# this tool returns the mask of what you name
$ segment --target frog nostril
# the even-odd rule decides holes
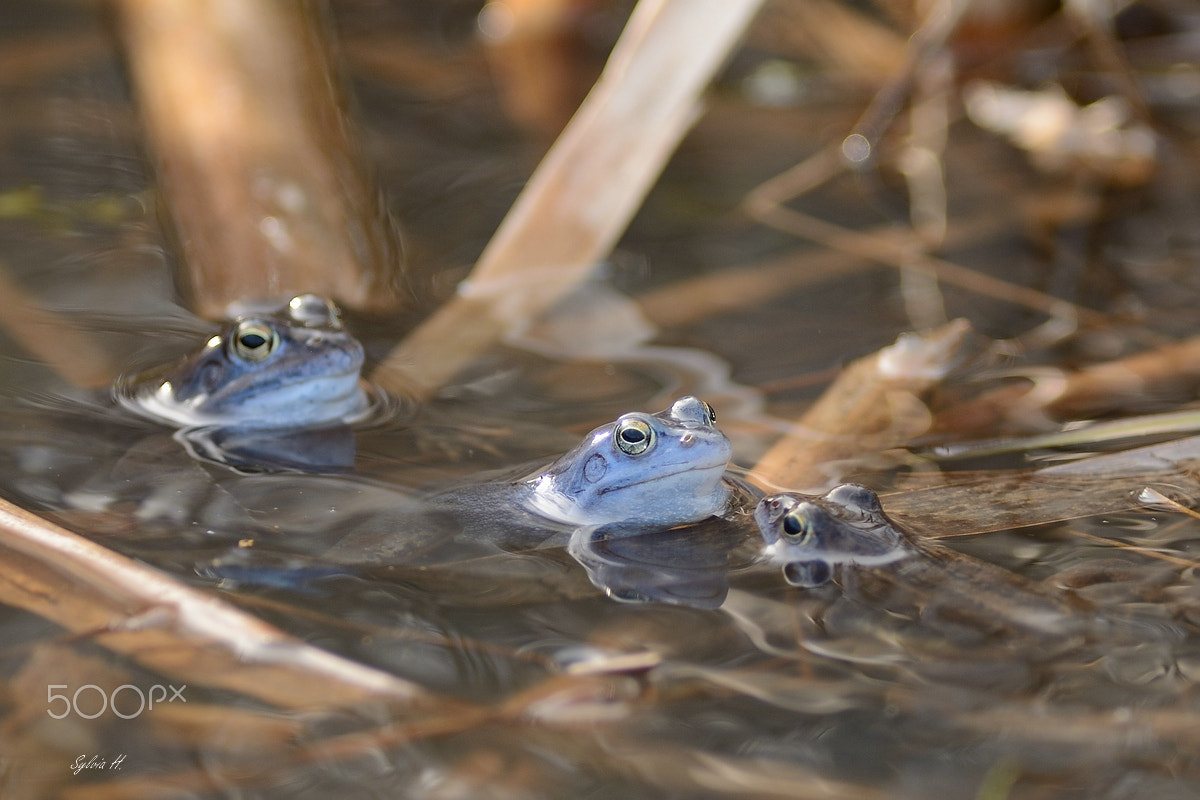
[[[696,437],[693,434],[689,433],[683,435],[680,440],[680,444],[684,447],[690,447],[694,445],[696,441]]]

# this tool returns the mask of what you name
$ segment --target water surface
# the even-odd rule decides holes
[[[1200,792],[1198,524],[1182,513],[1148,510],[950,540],[950,546],[1059,591],[1068,587],[1109,614],[1138,620],[1118,637],[1034,637],[925,612],[937,599],[898,608],[830,586],[792,590],[775,570],[748,565],[745,529],[708,528],[695,536],[593,549],[587,567],[563,545],[434,567],[330,575],[276,568],[294,554],[310,556],[353,525],[375,524],[429,492],[550,462],[589,429],[631,409],[657,411],[684,393],[714,404],[745,468],[846,362],[887,344],[911,326],[896,272],[765,229],[736,210],[745,192],[848,130],[869,97],[797,64],[806,101],[772,108],[755,101],[744,83],[770,54],[753,38],[591,291],[598,319],[561,318],[538,341],[496,348],[431,402],[354,429],[349,464],[316,472],[243,472],[194,458],[169,429],[126,413],[103,387],[80,386],[8,333],[0,336],[0,495],[105,545],[223,598],[320,647],[417,683],[446,699],[498,709],[484,720],[445,711],[425,728],[380,709],[310,718],[199,685],[187,688],[188,704],[126,719],[47,716],[47,684],[150,687],[170,680],[23,611],[0,609],[0,666],[4,679],[0,784],[11,797],[116,796],[257,797],[975,797],[1184,798]],[[0,194],[38,187],[21,211],[0,216],[0,262],[6,279],[126,375],[186,352],[212,330],[180,305],[120,61],[90,7],[12,3],[11,45],[73,35],[94,46],[1,87],[0,143]],[[1040,350],[1036,340],[1013,361],[1066,366],[1194,333],[1198,317],[1191,226],[1195,202],[1194,103],[1162,104],[1163,177],[1141,189],[1100,192],[1106,213],[1048,224],[1036,210],[1058,197],[1010,146],[958,120],[945,155],[951,213],[945,259],[1103,311],[1110,321]],[[339,6],[367,143],[407,237],[412,269],[432,286],[447,285],[477,256],[547,142],[509,119],[472,29],[474,5],[364,2]],[[901,193],[887,175],[840,178],[796,205],[859,231],[902,220]],[[422,45],[421,58],[462,75],[451,95],[389,79],[353,60],[355,41],[369,34]],[[1046,320],[1038,313],[950,285],[942,296],[947,317],[964,316],[989,337],[1020,339]],[[683,281],[739,273],[757,299],[715,312],[668,302]],[[378,361],[412,322],[348,314],[348,324]],[[642,333],[599,358],[572,355],[580,342],[630,336],[625,299],[643,299]],[[593,69],[621,18],[597,11],[576,68]],[[868,463],[855,476],[888,490],[897,470]],[[615,563],[632,585],[593,580]],[[73,773],[80,753],[108,763]],[[335,752],[329,743],[354,732],[363,738]],[[1035,77],[1041,61],[1012,57]],[[787,281],[769,265],[795,262]],[[1147,398],[1146,411],[1180,398]]]

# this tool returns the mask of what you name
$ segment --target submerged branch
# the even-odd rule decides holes
[[[0,602],[35,613],[158,672],[201,685],[234,691],[282,708],[331,708],[383,702],[403,707],[435,700],[416,685],[317,649],[227,605],[219,599],[189,587],[6,502],[0,500]]]
[[[1200,505],[1200,436],[1194,436],[1023,472],[967,474],[946,477],[943,485],[902,491],[882,497],[889,514],[908,527],[934,539],[1046,524],[1096,515],[1117,513],[1140,508],[1163,508],[1161,496],[1188,508]]]

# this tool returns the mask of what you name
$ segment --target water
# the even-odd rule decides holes
[[[0,338],[0,495],[238,607],[314,645],[420,686],[432,697],[413,709],[373,703],[332,711],[297,710],[207,682],[137,665],[95,629],[74,633],[16,607],[0,607],[0,797],[459,797],[1184,798],[1200,792],[1198,524],[1187,515],[1158,508],[949,541],[957,549],[1051,587],[1068,587],[1114,618],[1134,620],[1111,635],[1044,637],[961,619],[929,597],[788,587],[774,568],[751,567],[754,531],[711,524],[697,533],[623,542],[587,541],[430,567],[323,573],[310,558],[350,526],[387,520],[428,492],[550,462],[592,427],[631,409],[658,410],[679,394],[696,393],[714,405],[746,468],[843,363],[886,344],[909,325],[895,273],[764,229],[733,210],[746,191],[848,129],[868,95],[836,94],[814,74],[807,106],[757,107],[737,90],[761,53],[753,47],[738,63],[589,295],[599,320],[565,315],[522,343],[492,350],[428,406],[402,408],[352,432],[353,455],[319,474],[243,472],[194,457],[172,431],[119,409],[108,393],[6,331]],[[0,194],[41,186],[31,211],[0,217],[0,262],[7,282],[60,318],[41,337],[80,336],[115,373],[131,374],[185,352],[212,329],[177,304],[170,254],[154,215],[133,112],[115,55],[88,7],[13,3],[12,44],[46,33],[81,37],[95,47],[1,88],[0,144]],[[1198,297],[1186,255],[1196,163],[1184,136],[1196,109],[1174,104],[1169,178],[1136,194],[1113,193],[1112,226],[1067,220],[1031,254],[1023,217],[1045,190],[1013,150],[960,123],[947,154],[953,215],[946,259],[1124,314],[1050,348],[1031,341],[1025,359],[1059,365],[1194,332]],[[413,266],[431,286],[446,284],[477,256],[546,142],[508,121],[481,58],[473,61],[449,101],[429,86],[396,84],[359,64],[354,73],[369,146],[407,232]],[[340,8],[345,31],[412,37],[446,53],[473,53],[468,3],[434,14],[423,4],[360,2]],[[892,220],[896,193],[849,177],[802,200],[802,207],[859,230]],[[949,286],[943,303],[992,337],[1017,339],[1045,320],[1040,314]],[[141,690],[186,683],[185,698],[133,716],[137,691],[124,689],[118,714],[52,716],[49,695],[95,685],[75,698],[85,714],[122,684]],[[679,281],[741,273],[753,299],[714,310],[680,301]],[[348,317],[375,363],[405,332],[408,321]],[[601,13],[589,28],[596,50],[612,35],[613,19]],[[639,329],[613,291],[643,299]],[[888,489],[894,474],[868,464],[860,477]],[[609,350],[598,358],[569,353],[581,340]],[[988,232],[954,238],[984,219]]]

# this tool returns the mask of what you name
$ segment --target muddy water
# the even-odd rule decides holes
[[[521,706],[526,713],[398,736],[386,711],[310,719],[195,685],[184,691],[194,718],[169,708],[128,718],[48,715],[48,688],[129,684],[145,691],[172,682],[25,612],[1,608],[0,785],[3,796],[356,797],[1054,797],[1187,798],[1200,791],[1198,524],[1182,514],[1152,510],[948,541],[958,551],[1009,570],[1050,591],[1073,590],[1089,613],[1128,620],[1112,634],[1038,636],[954,615],[938,599],[972,590],[925,579],[899,603],[883,592],[788,588],[776,570],[749,566],[745,552],[755,533],[733,524],[625,544],[506,552],[431,569],[322,574],[286,568],[356,525],[413,524],[405,513],[425,493],[550,462],[590,428],[630,409],[657,410],[688,392],[712,402],[743,466],[751,466],[783,424],[817,394],[837,366],[888,343],[910,325],[895,272],[756,226],[735,209],[745,192],[847,130],[869,97],[800,71],[801,104],[765,107],[745,88],[765,54],[753,49],[734,64],[705,120],[688,140],[582,305],[596,314],[565,313],[524,341],[493,350],[424,408],[404,408],[336,439],[303,443],[318,454],[316,470],[260,473],[196,459],[168,429],[125,413],[108,394],[9,332],[0,338],[0,495],[248,610],[309,642],[468,704]],[[170,244],[161,232],[121,66],[99,20],[84,7],[12,3],[9,46],[62,36],[76,45],[52,66],[0,83],[0,261],[17,297],[61,316],[41,337],[78,334],[115,373],[129,374],[187,351],[212,331],[176,302]],[[1178,98],[1160,109],[1170,120],[1167,175],[1142,190],[1107,194],[1102,217],[1041,216],[1057,184],[1035,175],[1013,149],[958,121],[945,157],[951,213],[946,259],[1120,316],[1047,349],[1033,344],[1022,357],[1040,364],[1066,364],[1195,332],[1194,197],[1194,109]],[[432,12],[423,4],[361,2],[339,11],[353,62],[355,37],[381,34],[421,43],[423,56],[457,78],[448,84],[401,83],[361,64],[352,73],[368,146],[406,232],[411,267],[433,296],[475,258],[547,142],[544,134],[512,123],[473,33],[470,3]],[[798,206],[857,230],[897,220],[895,183],[850,176],[799,201]],[[1046,319],[1035,312],[951,286],[944,307],[994,338],[1022,337]],[[714,311],[678,289],[681,281],[740,274],[752,298]],[[376,361],[404,334],[408,322],[350,315],[347,322]],[[620,22],[601,13],[590,23],[574,67],[587,75]],[[321,750],[324,739],[355,730],[368,735],[349,756]],[[870,463],[857,476],[886,490],[894,475]],[[784,258],[796,264],[785,280],[773,266]],[[1147,410],[1180,398],[1147,398]]]

